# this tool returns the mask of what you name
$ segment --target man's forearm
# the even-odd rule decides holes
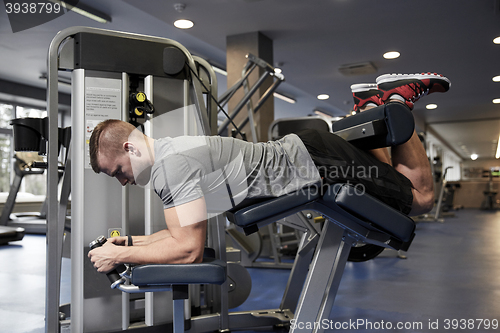
[[[198,262],[202,259],[203,255],[204,244],[202,243],[197,246],[183,240],[176,239],[172,237],[164,237],[154,242],[142,246],[122,247],[115,248],[119,252],[114,256],[116,264],[124,263],[139,264],[151,264],[174,263],[189,263]]]
[[[133,246],[142,246],[150,244],[162,239],[169,237],[171,237],[170,233],[168,229],[164,229],[162,230],[150,235],[140,236],[132,236],[133,244]]]

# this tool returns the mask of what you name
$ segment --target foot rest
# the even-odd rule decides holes
[[[155,264],[135,266],[132,270],[131,277],[131,283],[136,286],[150,286],[173,285],[200,284],[216,284],[220,285],[225,282],[226,276],[226,263],[220,260],[211,258],[204,258],[203,263],[185,264]]]
[[[401,144],[409,140],[413,133],[414,127],[414,119],[412,113],[406,105],[396,102],[392,102],[357,114],[354,116],[345,118],[332,124],[332,132],[359,148],[364,150],[390,146]]]

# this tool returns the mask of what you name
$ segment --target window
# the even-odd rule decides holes
[[[4,129],[0,135],[0,192],[9,192],[11,180],[10,176],[12,167],[12,148],[11,142],[12,134],[10,122],[13,116],[14,112],[14,106],[7,104],[0,104],[0,129]]]
[[[13,158],[15,153],[13,149],[12,125],[9,122],[15,118],[23,118],[25,117],[40,118],[46,117],[47,113],[46,111],[34,108],[10,104],[4,104],[0,103],[0,192],[9,192],[12,181],[15,175],[12,169],[13,165]],[[39,175],[30,175],[24,178],[19,192],[26,192],[35,195],[41,195],[45,196],[46,192],[46,173]],[[31,155],[36,158],[36,153]],[[23,159],[29,154],[24,154]],[[28,163],[32,161],[24,161]]]
[[[0,128],[4,128],[11,129],[12,127],[10,124],[11,119],[13,118],[14,112],[14,106],[7,104],[0,104]]]
[[[6,135],[0,135],[0,192],[9,192],[10,186],[10,175],[12,166],[11,159],[11,137]]]
[[[43,118],[47,116],[47,112],[38,109],[22,107],[23,106],[17,106],[16,109],[16,118],[24,118],[28,117],[33,118]]]

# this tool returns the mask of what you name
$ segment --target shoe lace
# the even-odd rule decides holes
[[[416,101],[422,97],[428,94],[430,89],[424,84],[419,81],[416,82],[408,84],[408,87],[413,91],[413,95],[411,99],[410,98],[411,103]]]

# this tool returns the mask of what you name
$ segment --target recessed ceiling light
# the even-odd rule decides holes
[[[435,109],[437,108],[437,104],[428,104],[427,106],[426,104],[426,109],[432,110],[430,109]]]
[[[189,29],[193,27],[194,25],[194,23],[192,21],[184,19],[179,19],[174,22],[174,26],[180,29]]]
[[[476,153],[472,154],[471,154],[470,158],[472,159],[470,160],[477,160],[478,156],[478,154],[474,154]]]
[[[390,51],[392,52],[388,52],[383,55],[384,58],[387,59],[395,59],[399,57],[400,55],[400,53],[396,51]]]
[[[330,96],[326,94],[321,94],[317,96],[317,99],[321,100],[325,100],[329,99]]]
[[[497,37],[492,41],[496,44],[500,44],[500,36],[498,37]]]
[[[500,75],[498,76],[496,76],[491,79],[495,82],[500,82]]]
[[[498,99],[494,99],[493,102],[493,103],[498,104],[500,104],[500,98],[496,98]]]

